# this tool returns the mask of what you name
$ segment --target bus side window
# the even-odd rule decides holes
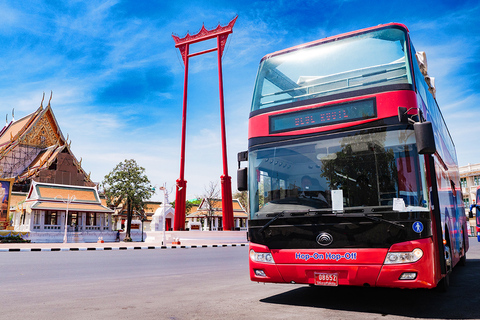
[[[406,205],[418,205],[418,196],[417,192],[418,188],[418,178],[415,172],[412,168],[415,164],[413,158],[409,156],[404,156],[396,159],[397,164],[398,182],[398,189],[399,197],[403,199]]]
[[[456,198],[456,195],[455,184],[451,179],[450,182],[452,194],[453,197]]]

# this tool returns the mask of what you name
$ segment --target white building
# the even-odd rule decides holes
[[[222,199],[211,199],[211,201],[207,201],[207,199],[202,199],[202,200],[196,211],[187,215],[186,219],[189,230],[205,230],[214,231],[223,230],[223,224]],[[232,201],[234,224],[235,230],[247,230],[248,215],[238,199],[233,199]]]
[[[63,242],[67,236],[67,242],[97,242],[98,240],[115,241],[117,234],[112,228],[111,215],[115,212],[102,204],[96,188],[92,187],[39,183],[32,181],[26,201],[14,208],[13,222],[15,231],[28,232],[23,238],[36,242]]]
[[[463,199],[465,206],[465,210],[468,215],[469,209],[472,204],[476,204],[476,191],[480,186],[480,164],[467,164],[469,165],[459,167],[460,179],[463,197]],[[474,236],[476,232],[475,227],[475,216],[480,213],[480,212],[476,212],[476,208],[472,210],[474,217],[469,219],[470,225],[470,234]]]
[[[467,164],[469,165],[459,167],[460,178],[463,197],[464,202],[466,208],[469,208],[471,204],[475,203],[476,191],[479,186],[480,188],[480,164]]]

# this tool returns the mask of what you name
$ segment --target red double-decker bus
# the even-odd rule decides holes
[[[249,121],[249,138],[248,151],[239,153],[238,190],[249,190],[250,215],[248,232],[250,243],[250,276],[252,281],[330,286],[344,285],[413,288],[447,288],[449,275],[455,265],[465,263],[468,247],[467,222],[461,191],[455,147],[434,96],[433,80],[428,76],[424,55],[416,53],[410,39],[407,26],[391,23],[327,38],[266,55],[261,61],[257,76]],[[248,160],[248,166],[240,169],[240,162]]]

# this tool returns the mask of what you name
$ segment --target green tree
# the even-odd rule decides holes
[[[144,209],[145,205],[144,201],[148,200],[154,193],[150,182],[145,173],[145,169],[137,164],[135,160],[131,159],[120,163],[108,174],[104,178],[102,184],[104,188],[108,206],[109,205],[116,204],[123,202],[127,204],[127,224],[125,241],[131,240],[130,231],[131,233],[131,223],[133,212],[134,210],[141,211]]]
[[[217,202],[221,202],[221,200],[219,200],[220,196],[220,191],[218,188],[218,183],[211,181],[210,182],[208,186],[204,186],[204,193],[199,197],[197,198],[201,198],[205,200],[205,202],[207,213],[206,217],[207,219],[207,225],[209,226],[209,230],[213,230],[213,220],[215,209]]]
[[[233,199],[238,199],[241,204],[245,209],[248,213],[249,211],[249,205],[248,200],[249,202],[248,196],[248,192],[246,191],[237,191],[237,192],[233,194]]]
[[[201,199],[198,199],[194,200],[186,200],[186,211],[185,211],[187,214],[190,213],[194,205],[199,205],[201,201]],[[174,201],[170,203],[174,209],[175,207],[175,201]]]

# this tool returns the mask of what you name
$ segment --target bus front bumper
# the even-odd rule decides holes
[[[250,277],[252,281],[263,282],[308,284],[362,286],[408,288],[434,288],[438,279],[435,279],[433,252],[434,252],[433,242],[431,238],[416,240],[395,244],[387,249],[382,248],[368,249],[320,249],[316,250],[308,249],[276,249],[270,250],[267,246],[250,243]],[[395,253],[394,255],[411,252],[417,248],[422,250],[423,255],[417,262],[408,263],[384,263],[388,253]],[[319,277],[324,277],[335,276],[336,282],[332,283],[319,282]]]

